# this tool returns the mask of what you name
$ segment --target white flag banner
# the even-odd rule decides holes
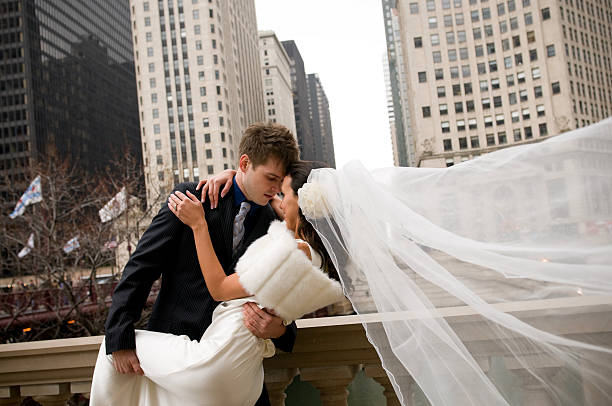
[[[26,206],[35,203],[39,202],[43,200],[42,196],[41,179],[39,174],[31,183],[27,189],[24,193],[20,198],[15,207],[13,211],[9,216],[12,220],[18,216],[22,215],[25,211]]]
[[[126,197],[126,191],[124,186],[121,191],[114,196],[99,212],[100,219],[103,223],[110,221],[114,219],[118,216],[125,210],[127,206]]]
[[[18,258],[22,258],[29,254],[30,252],[34,247],[34,235],[35,234],[31,233],[28,239],[27,245],[18,253]]]
[[[64,245],[63,249],[65,253],[69,253],[76,249],[80,247],[80,245],[78,241],[78,237],[75,237],[71,239]]]

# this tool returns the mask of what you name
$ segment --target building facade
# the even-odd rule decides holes
[[[315,156],[314,143],[311,132],[311,127],[309,121],[309,103],[308,88],[304,64],[303,60],[294,40],[282,41],[281,43],[290,59],[292,88],[297,140],[299,145],[301,159],[306,160],[314,160]]]
[[[407,106],[412,119],[410,126],[414,141],[417,166],[430,167],[450,166],[502,147],[542,140],[566,131],[594,123],[612,114],[612,65],[611,61],[612,31],[612,1],[564,0],[508,0],[493,2],[478,0],[398,0],[389,12],[398,14],[402,55],[407,85],[407,96],[400,101]]]
[[[307,79],[309,102],[309,118],[314,147],[314,160],[326,163],[329,166],[335,168],[335,157],[331,124],[331,120],[328,100],[317,74],[308,74]]]
[[[292,88],[291,75],[291,61],[284,48],[273,31],[259,31],[259,39],[260,55],[266,117],[267,121],[279,123],[289,128],[296,137],[296,130]]]
[[[2,1],[0,5],[0,173],[10,183],[0,186],[3,202],[10,200],[8,189],[23,191],[30,181],[28,171],[33,162],[55,149],[61,158],[69,158],[86,170],[103,169],[115,155],[129,148],[137,157],[141,156],[138,126],[137,96],[130,28],[130,14],[128,4],[103,2],[89,3],[61,1],[49,2],[24,0]]]
[[[383,0],[383,14],[387,47],[387,52],[383,60],[383,65],[387,92],[388,108],[394,160],[395,166],[416,166],[414,137],[412,133],[411,116],[408,102],[408,86],[403,51],[399,21],[399,17],[396,6],[397,0]]]
[[[199,2],[178,0],[144,1],[131,0],[130,4],[132,16],[134,49],[137,75],[141,129],[148,200],[152,201],[156,194],[166,195],[174,183],[194,181],[237,165],[239,143],[243,132],[250,123],[265,121],[265,117],[255,9],[253,0]]]

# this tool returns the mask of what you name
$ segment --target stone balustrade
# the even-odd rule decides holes
[[[400,405],[374,348],[367,339],[362,322],[375,323],[389,319],[423,317],[406,311],[405,313],[341,316],[298,320],[298,337],[293,353],[281,353],[264,361],[265,381],[273,406],[285,405],[285,389],[299,373],[301,381],[309,383],[319,391],[322,406],[347,405],[347,387],[360,370],[383,386],[388,405]],[[30,396],[43,405],[66,405],[67,400],[73,393],[88,393],[96,357],[102,337],[89,337],[0,345],[0,405],[19,405],[24,397]],[[549,310],[564,311],[553,333],[579,338],[595,335],[607,343],[612,343],[612,324],[601,322],[601,315],[611,311],[612,298],[590,297],[574,298],[541,300],[528,302],[502,303],[496,305],[500,310],[519,315],[534,326],[545,321]],[[447,320],[486,373],[500,363],[507,372],[526,382],[529,392],[525,394],[525,399],[532,399],[537,405],[554,404],[538,381],[528,382],[530,376],[523,376],[520,364],[504,358],[503,348],[489,336],[488,329],[483,326],[483,322],[469,306],[456,306],[439,309],[439,314]],[[553,374],[560,366],[544,361],[542,367]],[[412,405],[412,399],[404,399],[404,405]],[[589,393],[585,387],[585,396],[595,396]]]

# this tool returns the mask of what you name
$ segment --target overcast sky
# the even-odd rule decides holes
[[[393,160],[386,104],[382,58],[386,48],[381,0],[255,0],[257,16],[258,30],[273,30],[280,41],[295,40],[304,62],[306,73],[318,73],[330,105],[336,162],[338,169],[352,159],[358,159],[371,169],[393,165]]]

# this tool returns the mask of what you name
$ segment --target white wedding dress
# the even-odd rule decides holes
[[[254,242],[235,267],[244,288],[255,296],[222,302],[213,312],[212,322],[199,341],[191,340],[184,336],[141,330],[136,330],[136,353],[145,376],[118,374],[112,366],[112,356],[106,354],[104,340],[100,349],[93,377],[90,401],[90,406],[113,405],[129,406],[140,405],[157,406],[178,405],[183,406],[200,405],[213,406],[254,405],[260,395],[263,385],[264,372],[262,362],[264,358],[273,356],[276,351],[272,341],[257,338],[243,324],[242,305],[248,302],[255,302],[264,307],[274,309],[278,315],[287,320],[294,320],[304,314],[339,300],[342,296],[342,291],[338,283],[329,279],[320,269],[322,259],[311,249],[313,263],[297,248],[297,244],[285,227],[284,223],[276,222],[271,225],[268,234]],[[288,296],[292,301],[284,301]]]

